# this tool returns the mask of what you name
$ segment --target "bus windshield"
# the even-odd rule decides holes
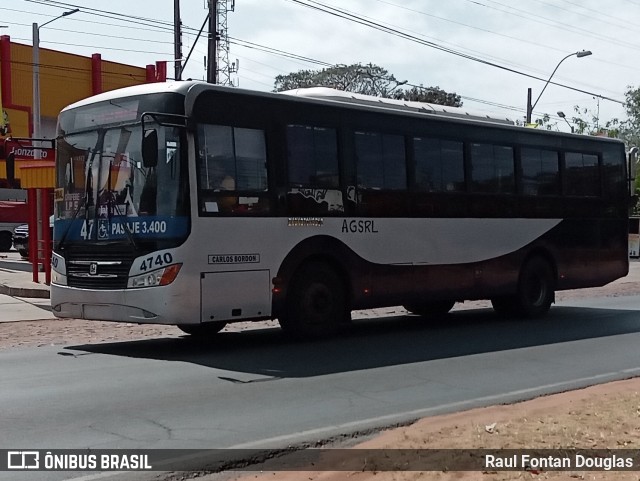
[[[64,133],[58,138],[56,172],[57,177],[55,242],[78,241],[117,241],[122,240],[135,243],[136,239],[149,240],[184,239],[188,232],[188,189],[185,163],[183,159],[184,129],[151,124],[158,134],[158,164],[150,168],[143,165],[141,150],[142,124],[129,122],[70,133]]]

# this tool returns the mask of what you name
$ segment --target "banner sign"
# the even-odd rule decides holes
[[[13,153],[15,160],[42,160],[55,161],[55,148],[35,147],[27,143],[8,140],[5,143],[5,157]],[[36,159],[36,154],[40,152],[39,159]]]
[[[411,471],[478,471],[486,474],[501,471],[519,471],[534,474],[551,471],[640,471],[640,455],[638,450],[626,449],[530,449],[526,450],[504,449],[329,449],[289,449],[211,449],[207,450],[185,449],[174,450],[164,449],[113,450],[105,449],[65,450],[27,449],[0,450],[0,471],[206,471],[210,472],[235,471],[348,471],[352,472]]]

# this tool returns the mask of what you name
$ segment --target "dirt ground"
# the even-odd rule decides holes
[[[496,406],[425,418],[409,426],[386,431],[356,446],[357,448],[378,449],[472,449],[476,448],[547,449],[625,449],[640,450],[640,378],[637,378],[539,398],[517,404]],[[177,337],[184,334],[173,326],[149,326],[76,320],[44,320],[0,323],[0,349],[11,349],[52,345],[109,342],[158,337]],[[534,479],[623,480],[640,481],[640,466],[637,471],[588,471],[536,472],[518,471],[419,472],[415,471],[395,472],[270,472],[225,474],[225,480],[332,481],[405,481],[426,479],[441,481],[486,481]],[[602,288],[557,293],[557,300],[596,296],[619,296],[640,294],[640,263],[634,263],[629,276]],[[488,302],[457,304],[456,309],[475,308],[489,306]],[[376,311],[356,312],[354,317],[368,317],[376,315]],[[237,324],[225,328],[236,330],[251,329],[249,325]],[[384,309],[385,314],[402,312],[400,308]],[[220,479],[218,474],[205,479]]]
[[[371,439],[354,447],[360,449],[599,449],[615,449],[636,450],[640,448],[640,377],[632,380],[615,382],[510,405],[502,405],[425,418],[410,426],[386,431]],[[562,480],[640,480],[640,471],[587,471],[579,470],[557,471],[497,471],[489,469],[476,471],[404,471],[334,472],[294,471],[238,473],[233,477],[224,476],[225,481],[265,481],[269,480],[288,481],[405,481],[424,480],[447,481],[487,481],[551,479]]]

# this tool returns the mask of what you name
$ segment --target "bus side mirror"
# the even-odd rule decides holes
[[[631,181],[635,180],[637,172],[638,156],[638,151],[639,151],[638,147],[634,147],[629,150],[628,155],[628,168],[629,178]]]
[[[632,201],[635,206],[635,199],[636,194],[635,189],[635,182],[637,170],[638,158],[638,147],[634,147],[629,150],[627,160],[628,182],[629,191],[629,195],[632,197]]]
[[[143,166],[147,168],[156,167],[158,160],[158,135],[155,129],[144,130],[142,145],[142,152]]]

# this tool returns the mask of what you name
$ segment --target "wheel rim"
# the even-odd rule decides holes
[[[530,278],[528,283],[527,298],[528,303],[533,306],[539,306],[543,304],[546,298],[547,292],[547,286],[543,279],[538,275],[532,275]]]
[[[309,286],[302,299],[302,308],[305,318],[311,323],[320,323],[325,321],[331,316],[335,304],[331,290],[326,285],[319,283],[315,283]]]

